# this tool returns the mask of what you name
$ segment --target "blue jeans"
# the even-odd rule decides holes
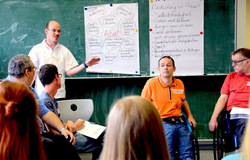
[[[75,138],[76,140],[75,147],[77,151],[87,153],[92,153],[92,159],[95,160],[99,159],[103,146],[105,131],[97,138],[99,139],[95,139],[87,137],[79,133],[74,133]]]
[[[234,131],[237,136],[237,139],[238,147],[242,146],[241,145],[242,140],[244,133],[246,127],[247,119],[233,119],[235,120],[230,120],[231,127],[235,129],[235,131]]]
[[[168,147],[171,158],[171,160],[175,160],[175,152],[177,148],[180,154],[180,159],[183,160],[192,160],[193,158],[193,149],[192,144],[191,133],[187,126],[186,127],[186,123],[183,123],[173,124],[163,121],[163,124],[166,136]]]

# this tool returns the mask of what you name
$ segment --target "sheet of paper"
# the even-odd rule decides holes
[[[149,26],[150,30],[149,34],[150,38],[149,48],[150,54],[150,76],[154,76],[159,75],[159,72],[156,70],[158,66],[158,60],[163,56],[171,56],[175,61],[175,63],[178,68],[174,74],[175,76],[180,75],[204,75],[204,36],[204,27],[204,9],[204,0],[150,0],[149,7]]]
[[[89,122],[90,121],[85,121],[85,125],[84,126],[81,130],[77,131],[77,132],[89,137],[96,139],[100,136],[100,135],[106,128],[107,127],[103,126]]]
[[[248,119],[249,115],[249,108],[243,108],[233,107],[230,113],[230,119],[242,119],[240,118],[244,119]]]
[[[236,107],[232,107],[232,109],[230,113],[231,115],[234,114],[245,114],[249,115],[249,108],[242,108]]]
[[[137,75],[140,74],[140,61],[139,40],[139,36],[138,9],[138,3],[118,3],[112,4],[108,3],[108,4],[95,5],[91,6],[84,6],[85,40],[85,47],[86,59],[89,59],[93,57],[97,57],[101,58],[98,64],[87,68],[85,72],[92,73],[106,73],[133,74]]]

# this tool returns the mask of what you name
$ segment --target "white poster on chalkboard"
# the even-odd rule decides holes
[[[87,69],[87,72],[104,73],[134,74],[140,74],[139,55],[138,22],[138,3],[122,3],[118,4],[111,4],[99,5],[84,7],[85,29],[86,58],[87,59],[94,57],[101,57],[99,64],[92,66]]]
[[[158,64],[158,60],[163,56],[171,56],[175,60],[176,68],[174,75],[204,75],[204,0],[149,0],[150,13],[150,76],[159,75],[157,70]]]

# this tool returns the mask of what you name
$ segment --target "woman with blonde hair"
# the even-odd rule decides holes
[[[37,118],[37,114],[38,110],[36,101],[31,90],[27,87],[23,85],[17,83],[13,83],[8,81],[5,81],[0,84],[0,147],[0,160],[44,160],[46,159],[41,140],[40,131]]]
[[[169,160],[169,154],[166,139],[164,132],[162,121],[158,112],[154,106],[151,102],[145,99],[138,96],[128,96],[130,97],[125,97],[117,101],[113,106],[108,116],[107,129],[105,137],[104,147],[101,156],[101,160]]]

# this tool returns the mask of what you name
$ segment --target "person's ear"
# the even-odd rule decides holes
[[[173,67],[174,73],[176,71],[176,67]]]
[[[58,84],[60,80],[59,75],[55,75],[55,79]]]
[[[59,76],[57,75],[55,75],[55,80],[58,81],[59,80]]]
[[[26,69],[24,75],[28,77],[30,76],[30,70],[28,69]]]
[[[48,32],[48,29],[46,27],[45,29],[45,33],[47,36]]]
[[[250,65],[250,59],[247,59],[247,64]]]
[[[158,65],[157,69],[160,74],[160,67]]]

